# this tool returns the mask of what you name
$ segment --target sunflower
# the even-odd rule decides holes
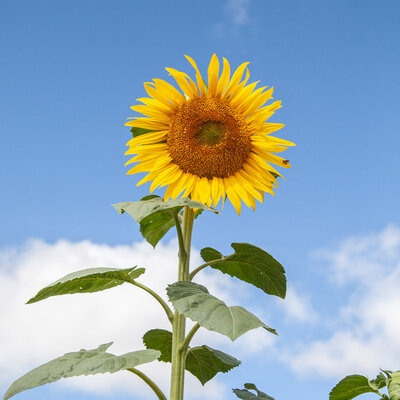
[[[131,118],[125,125],[132,126],[135,137],[129,141],[127,155],[136,155],[125,164],[138,163],[126,173],[150,172],[137,185],[151,181],[150,193],[158,187],[167,186],[164,199],[176,198],[181,195],[214,207],[222,200],[223,205],[227,196],[239,214],[241,210],[241,199],[249,207],[256,208],[256,200],[263,202],[265,192],[274,194],[273,189],[277,187],[276,177],[281,175],[271,164],[286,168],[290,167],[289,161],[274,154],[281,152],[294,143],[269,135],[282,128],[284,124],[264,122],[281,106],[280,100],[268,105],[264,104],[272,98],[273,88],[260,87],[256,89],[257,82],[246,85],[249,78],[248,62],[241,64],[230,77],[230,64],[224,57],[221,75],[219,77],[219,61],[215,53],[211,59],[208,69],[208,86],[205,82],[193,58],[185,56],[195,70],[197,85],[186,73],[170,68],[165,68],[175,80],[181,91],[162,79],[155,79],[151,82],[143,83],[149,97],[136,99],[144,104],[130,107],[145,116]]]

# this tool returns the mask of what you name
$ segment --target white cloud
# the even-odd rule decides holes
[[[277,299],[277,304],[284,310],[287,317],[289,321],[302,322],[314,322],[318,320],[318,317],[316,312],[313,308],[311,304],[310,299],[304,295],[300,294],[298,291],[291,287],[288,287],[285,299]]]
[[[103,343],[115,341],[109,351],[118,354],[143,348],[141,337],[148,329],[159,328],[169,329],[169,322],[157,302],[144,292],[132,286],[124,285],[107,291],[91,294],[57,296],[31,305],[25,305],[26,301],[44,286],[71,272],[81,269],[101,266],[122,268],[137,265],[148,268],[139,280],[165,297],[165,286],[175,280],[178,248],[175,242],[165,245],[159,244],[156,251],[144,242],[131,245],[115,246],[96,244],[86,241],[75,243],[63,240],[50,244],[34,239],[21,248],[11,248],[0,250],[0,319],[2,326],[0,333],[1,352],[0,363],[0,384],[5,386],[32,368],[70,351],[94,348]],[[136,377],[127,372],[69,379],[62,381],[61,385],[87,391],[100,393],[122,391],[151,396],[149,389]],[[195,379],[187,374],[186,392],[189,398],[221,399],[227,390],[217,379],[209,383],[204,389]],[[140,368],[156,379],[164,390],[168,393],[169,375],[169,365],[162,363],[151,363]],[[218,286],[213,274],[203,274],[202,281],[207,280],[207,285],[211,292],[227,301],[232,300],[234,284],[228,281]],[[199,264],[199,254],[195,250],[192,259]],[[209,334],[206,339],[213,344],[216,335]]]
[[[116,354],[143,349],[142,336],[147,330],[157,328],[170,329],[169,322],[158,303],[146,293],[130,285],[124,285],[99,293],[57,296],[26,306],[26,301],[46,285],[73,271],[94,267],[110,267],[125,268],[137,265],[146,268],[146,273],[140,277],[140,282],[152,288],[166,299],[165,287],[176,279],[177,271],[177,243],[159,244],[156,250],[144,242],[127,245],[112,246],[84,241],[76,243],[64,240],[51,244],[38,240],[32,240],[21,247],[0,250],[0,319],[3,327],[0,331],[1,354],[0,361],[0,386],[6,386],[29,370],[67,352],[94,348],[103,343],[115,341],[109,351]],[[125,392],[152,397],[152,392],[138,378],[127,372],[72,378],[62,381],[56,385],[75,390],[105,394],[119,392]],[[207,344],[225,351],[243,360],[255,353],[274,345],[274,336],[262,329],[251,331],[234,342],[219,334],[200,329],[193,341],[193,345]],[[236,282],[219,271],[201,271],[195,282],[206,285],[212,294],[232,305],[239,305],[248,294],[247,290],[250,286]],[[204,387],[188,373],[185,390],[187,398],[218,399],[229,397],[229,390],[216,378]],[[168,394],[169,376],[169,364],[155,362],[139,367],[154,378],[163,390]],[[193,249],[192,256],[193,266],[202,263],[198,252]],[[249,308],[264,321],[264,311]]]
[[[400,227],[391,225],[381,232],[347,239],[334,251],[323,251],[318,253],[329,262],[328,272],[332,283],[338,285],[342,289],[347,285],[350,295],[338,310],[337,315],[325,315],[325,321],[336,319],[336,330],[326,339],[301,344],[297,349],[286,349],[283,358],[298,374],[303,375],[314,373],[329,377],[338,378],[350,373],[364,373],[372,376],[380,368],[398,370],[400,366]]]
[[[249,22],[249,18],[248,11],[250,4],[250,0],[228,0],[226,5],[226,9],[231,18],[234,25],[239,26],[243,26]]]

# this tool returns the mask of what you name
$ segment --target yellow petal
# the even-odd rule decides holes
[[[188,75],[180,71],[170,68],[166,68],[166,69],[174,78],[181,89],[188,97],[193,98],[197,97],[199,96],[197,87]]]
[[[221,76],[218,81],[216,92],[216,96],[217,96],[221,97],[223,94],[229,82],[230,74],[230,66],[228,61],[224,58],[223,59],[223,69],[221,75]]]
[[[203,78],[194,60],[190,57],[186,55],[185,56],[186,58],[190,63],[196,71],[196,78],[198,87],[200,90],[201,95],[204,96],[206,93],[206,86]]]
[[[215,53],[213,55],[210,62],[208,70],[208,95],[209,97],[213,97],[216,95],[219,72],[219,61]]]

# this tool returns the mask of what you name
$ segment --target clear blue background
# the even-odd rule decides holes
[[[303,280],[305,287],[312,287],[316,272],[307,265],[309,251],[334,243],[344,236],[380,229],[389,222],[400,224],[400,191],[398,182],[400,62],[399,41],[400,2],[396,0],[283,1],[253,0],[245,4],[249,18],[242,23],[235,22],[226,1],[76,1],[5,1],[0,2],[0,186],[0,246],[17,245],[34,236],[51,242],[61,238],[77,241],[84,239],[111,244],[130,243],[141,239],[138,229],[129,218],[118,216],[109,204],[120,201],[136,200],[148,193],[148,185],[136,189],[137,176],[126,176],[124,146],[131,134],[123,125],[136,98],[144,97],[143,81],[167,77],[166,66],[193,73],[183,54],[191,55],[205,72],[212,53],[225,57],[235,66],[250,60],[251,81],[260,80],[262,85],[275,86],[274,98],[283,100],[283,107],[273,116],[273,121],[286,123],[286,127],[277,134],[298,144],[286,153],[294,168],[285,171],[276,197],[267,197],[254,213],[246,209],[239,218],[230,205],[218,216],[204,214],[196,227],[193,244],[198,248],[210,245],[228,253],[230,242],[245,241],[264,247],[285,265],[289,281]],[[268,380],[269,393],[281,400],[297,397],[312,400],[327,397],[334,380],[298,380],[289,370],[260,362],[254,366],[254,381]],[[324,287],[314,287],[314,297],[329,306]],[[245,379],[238,368],[230,377],[233,386],[239,386]],[[46,390],[22,394],[19,398],[41,398]],[[60,393],[51,392],[51,398],[63,398]],[[283,384],[289,380],[300,386]]]

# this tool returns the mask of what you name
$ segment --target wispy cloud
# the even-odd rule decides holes
[[[381,232],[346,239],[336,250],[324,251],[319,253],[329,265],[328,269],[332,284],[348,288],[350,294],[335,314],[325,316],[325,321],[336,320],[336,327],[327,339],[317,339],[311,342],[303,343],[298,349],[288,349],[284,358],[294,371],[301,375],[308,374],[316,374],[338,378],[350,373],[359,373],[374,374],[378,368],[399,369],[400,347],[400,228],[392,224]]]
[[[248,11],[250,6],[250,0],[228,0],[226,6],[226,11],[230,17],[231,21],[238,27],[245,25],[249,22],[249,15]]]

